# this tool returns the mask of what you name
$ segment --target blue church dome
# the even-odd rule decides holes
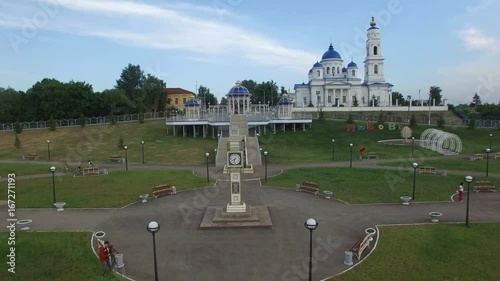
[[[348,64],[348,68],[353,67],[357,67],[357,64],[352,61]]]
[[[309,74],[313,72],[313,71],[312,67],[309,71]]]
[[[242,86],[240,81],[237,81],[235,86],[230,89],[227,95],[228,96],[245,96],[250,95],[250,93],[248,89],[246,87]]]
[[[334,49],[332,45],[330,43],[328,51],[325,52],[322,57],[322,60],[327,59],[341,59],[341,58],[340,54],[336,51]]]
[[[342,70],[342,72],[347,72],[347,68],[343,67]]]
[[[317,62],[313,65],[313,68],[318,67],[323,67],[321,63]]]
[[[278,101],[278,105],[288,105],[292,103],[290,99],[289,99],[287,94],[283,94],[281,99]]]
[[[184,106],[187,107],[198,107],[200,106],[199,102],[195,99],[194,98],[190,99],[190,100],[186,102]]]

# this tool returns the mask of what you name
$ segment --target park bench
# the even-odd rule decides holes
[[[491,182],[487,181],[476,181],[474,184],[474,190],[475,192],[484,191],[491,191],[495,192],[496,190],[496,188]]]
[[[173,192],[173,190],[170,185],[164,184],[160,185],[158,185],[153,188],[153,197],[155,198],[167,195],[171,195]]]
[[[122,159],[120,155],[110,155],[108,159],[109,162],[114,162],[118,163],[122,162]]]
[[[495,154],[494,152],[494,158],[495,160],[500,159],[500,152],[496,152]]]
[[[25,158],[27,160],[38,160],[38,154],[36,153],[32,153],[28,154]]]
[[[350,250],[353,254],[354,255],[357,257],[358,261],[361,259],[363,251],[367,248],[370,248],[370,244],[373,239],[371,234],[369,234],[359,239],[353,246]]]
[[[419,174],[422,173],[436,174],[436,168],[434,167],[427,167],[423,166],[418,168],[418,172]]]
[[[82,170],[82,174],[83,176],[88,175],[99,175],[99,168],[95,167],[90,167],[88,168],[83,168]]]
[[[366,158],[369,159],[379,159],[379,157],[378,153],[374,152],[369,152],[366,154]]]
[[[472,161],[481,160],[483,160],[484,155],[482,154],[474,154],[472,157]]]
[[[316,195],[319,193],[320,187],[319,189],[319,184],[305,181],[301,183],[299,190],[301,192],[308,192]]]

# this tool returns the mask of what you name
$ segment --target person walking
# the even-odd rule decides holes
[[[464,191],[463,182],[461,182],[459,186],[458,194],[459,196],[459,202],[463,202],[463,195]]]
[[[110,242],[106,241],[99,247],[99,259],[101,263],[103,272],[102,276],[107,276],[108,273],[111,269],[111,267],[109,259],[110,254],[109,251],[109,243]]]

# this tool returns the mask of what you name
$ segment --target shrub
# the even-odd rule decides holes
[[[116,118],[114,114],[112,112],[110,115],[110,121],[111,125],[115,125],[116,123]]]
[[[84,128],[86,124],[86,120],[84,115],[83,114],[82,112],[80,115],[79,122],[79,126],[80,124],[81,128]]]
[[[51,115],[49,120],[48,122],[49,130],[51,131],[55,131],[56,129],[56,123],[53,117],[53,115]]]
[[[20,149],[22,146],[21,142],[17,134],[15,136],[14,146],[16,149]]]
[[[117,147],[122,150],[124,149],[124,141],[123,136],[120,136]]]
[[[443,114],[441,114],[437,122],[438,129],[439,128],[444,129],[446,122],[446,121]]]
[[[23,129],[19,121],[20,120],[16,120],[15,124],[14,125],[14,130],[16,134],[18,134],[22,133]]]
[[[413,113],[410,119],[410,122],[409,127],[412,128],[416,128],[418,124],[417,123],[417,119],[415,115]]]

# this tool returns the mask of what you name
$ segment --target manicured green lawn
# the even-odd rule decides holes
[[[449,224],[410,226],[388,226],[379,228],[381,236],[377,248],[362,264],[343,274],[329,280],[336,281],[358,281],[373,280],[396,281],[405,280],[412,281],[429,280],[452,281],[488,281],[499,280],[500,268],[499,270],[500,258],[497,249],[500,249],[500,239],[492,239],[492,234],[500,233],[500,223],[476,223],[468,229],[462,224]]]
[[[160,184],[168,184],[175,185],[178,190],[183,190],[208,186],[205,178],[194,176],[191,171],[181,170],[145,170],[141,171],[112,171],[109,175],[77,177],[68,176],[56,178],[55,182],[56,196],[56,201],[66,202],[66,208],[102,208],[121,207],[133,202],[138,201],[140,194],[149,193],[150,195],[153,187]],[[40,208],[53,207],[52,182],[52,177],[44,178],[18,180],[16,183],[16,207],[21,208]],[[7,192],[2,192],[0,200],[6,200]],[[213,181],[209,184],[213,185]]]
[[[322,191],[329,190],[333,192],[333,196],[350,203],[368,203],[391,202],[400,202],[400,197],[404,195],[412,196],[413,186],[413,172],[407,171],[387,170],[336,168],[296,168],[285,170],[283,174],[268,179],[266,186],[277,186],[295,188],[295,184],[304,181],[310,181],[318,183]],[[438,175],[421,174],[416,176],[416,195],[417,201],[445,201],[449,200],[450,195],[455,192],[460,182],[463,181],[463,176],[455,175],[442,176]]]
[[[467,159],[439,159],[437,160],[422,160],[417,162],[421,166],[429,166],[434,167],[440,170],[452,170],[471,171],[486,172],[486,160],[480,161],[471,161]],[[396,166],[411,167],[413,159],[405,159],[407,160],[396,162],[388,162],[380,163],[377,165],[384,166]],[[494,173],[500,173],[500,160],[494,160],[490,159],[488,164],[489,166],[488,171]]]
[[[86,281],[109,280],[126,280],[114,274],[110,274],[106,277],[102,276],[101,264],[90,248],[89,243],[91,237],[91,233],[78,232],[25,232],[17,231],[15,238],[15,250],[16,262],[15,274],[8,272],[8,266],[6,262],[2,262],[2,270],[0,270],[0,280],[9,281],[23,281],[27,280],[34,281],[67,281],[71,280]],[[0,250],[3,254],[2,261],[6,261],[7,249],[12,246],[7,245],[7,240],[9,233],[1,231],[0,236],[1,243]]]
[[[37,174],[50,174],[49,168],[53,165],[48,164],[26,163],[0,163],[0,170],[2,173],[0,176],[5,177],[9,173],[14,173],[18,176],[32,175]],[[64,165],[54,165],[57,169],[57,170],[61,171],[64,167]]]
[[[21,160],[21,156],[31,153],[38,153],[40,161],[48,161],[47,140],[50,140],[51,160],[72,163],[92,161],[96,164],[107,160],[110,155],[119,155],[124,158],[126,151],[118,149],[119,138],[123,135],[124,145],[128,145],[128,163],[142,163],[141,139],[145,141],[144,147],[145,159],[146,163],[187,164],[203,164],[206,160],[204,154],[209,151],[211,155],[217,146],[216,138],[187,137],[166,135],[165,120],[155,120],[142,123],[132,123],[118,124],[114,126],[88,126],[83,129],[79,127],[73,128],[62,128],[55,131],[41,130],[24,131],[19,135],[22,145],[21,149],[14,149],[14,132],[2,133],[0,140],[0,159],[5,160],[10,159]]]

